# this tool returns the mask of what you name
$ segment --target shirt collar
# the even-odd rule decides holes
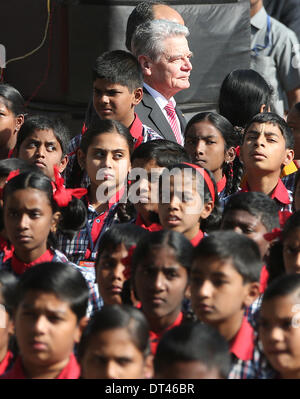
[[[173,324],[172,324],[164,330],[158,333],[151,331],[149,332],[151,345],[152,353],[154,354],[156,351],[156,349],[160,339],[165,332],[181,324],[183,319],[183,314],[181,311]]]
[[[135,224],[151,232],[158,231],[162,230],[162,226],[160,224],[156,223],[155,223],[150,224],[152,225],[146,226],[140,214],[138,214],[136,220]]]
[[[168,103],[170,101],[171,101],[175,109],[176,105],[176,102],[174,98],[175,97],[172,97],[168,100],[160,93],[145,83],[144,82],[144,86],[147,90],[152,96],[155,100],[159,106],[162,111]]]
[[[199,231],[196,236],[192,239],[191,238],[190,242],[195,248],[198,245],[204,236],[203,232],[201,231],[203,230],[199,230]]]
[[[27,264],[28,263],[23,262],[17,258],[15,254],[12,255],[11,265],[14,272],[18,275],[22,274],[23,273],[28,269],[33,266],[37,264],[47,262],[51,262],[54,256],[54,252],[50,249],[49,249],[37,259],[34,261]]]
[[[288,192],[281,179],[278,179],[278,183],[270,196],[270,198],[275,199],[281,203],[286,205],[290,204],[290,200]],[[247,192],[251,191],[248,185],[247,181],[245,181],[242,186],[241,189],[242,192]]]
[[[129,129],[131,134],[134,139],[137,139],[142,135],[143,127],[142,123],[136,113],[135,114],[135,118]]]
[[[259,30],[264,28],[266,24],[267,18],[267,13],[264,7],[262,7],[250,20],[252,26],[253,26]]]
[[[223,177],[215,184],[217,185],[217,189],[218,193],[221,193],[225,187],[226,185],[227,180],[225,175],[223,175]]]
[[[238,332],[235,337],[231,340],[230,345],[230,352],[234,354],[238,359],[245,361],[251,360],[253,358],[254,342],[254,333],[253,329],[245,316],[243,318],[242,324]]]

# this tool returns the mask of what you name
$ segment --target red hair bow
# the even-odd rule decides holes
[[[124,277],[128,280],[131,276],[131,263],[133,254],[135,249],[136,249],[136,245],[134,245],[129,248],[127,256],[124,258],[122,258],[122,262],[125,266],[125,270],[123,271]]]
[[[0,197],[2,200],[3,195],[3,191],[5,186],[8,182],[9,181],[20,174],[20,170],[18,169],[11,171],[7,177],[4,184],[2,188],[0,188]]]
[[[240,157],[240,146],[236,146],[238,147],[235,147],[236,156],[239,157]]]
[[[60,176],[59,170],[58,170],[57,166],[54,166],[55,187],[55,191],[53,193],[53,197],[55,201],[59,207],[66,207],[72,199],[72,195],[73,196],[77,198],[80,198],[87,193],[87,189],[84,188],[66,189],[64,185],[64,178]]]
[[[281,239],[282,235],[282,230],[279,228],[275,228],[269,233],[264,234],[264,236],[265,240],[270,242],[277,238]]]

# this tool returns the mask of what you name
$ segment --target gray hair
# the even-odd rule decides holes
[[[137,57],[140,55],[146,55],[155,62],[157,62],[162,54],[164,53],[165,49],[163,45],[164,40],[170,37],[178,36],[182,36],[186,37],[189,35],[189,31],[187,27],[183,25],[167,20],[153,20],[140,25],[136,29],[131,42],[131,46],[133,54]]]

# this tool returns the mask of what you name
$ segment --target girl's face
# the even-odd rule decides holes
[[[122,263],[122,259],[128,255],[128,252],[124,244],[120,244],[112,251],[104,250],[99,259],[99,261],[96,267],[96,279],[99,289],[101,297],[103,298],[104,304],[122,304],[121,294],[123,286],[125,279],[124,273],[125,269],[125,265]]]
[[[78,153],[78,160],[80,165],[84,167],[94,187],[104,184],[107,188],[119,190],[125,183],[130,166],[130,154],[128,145],[126,139],[118,133],[104,133],[95,137],[88,148],[87,154],[84,154],[79,148]]]
[[[203,120],[192,125],[187,132],[185,138],[185,149],[192,158],[193,163],[206,168],[212,172],[215,176],[217,182],[222,178],[222,169],[227,156],[227,152],[225,149],[225,141],[220,131],[209,121]]]
[[[266,301],[262,304],[261,311],[259,329],[259,334],[263,347],[264,352],[267,358],[274,369],[280,373],[281,377],[286,378],[300,378],[300,334],[299,311],[299,292],[288,295],[276,297]]]
[[[168,194],[166,186],[162,180],[162,193],[160,193],[160,202],[158,206],[159,219],[164,229],[172,230],[182,233],[190,240],[196,236],[200,228],[200,218],[206,219],[212,211],[212,206],[203,205],[203,203],[196,186],[196,182],[195,178],[185,177],[183,173],[175,175],[175,177],[171,176],[170,179],[170,191],[169,202],[168,199],[168,195],[164,198],[164,194]]]
[[[6,234],[14,247],[17,255],[22,261],[28,263],[28,255],[31,261],[38,259],[47,249],[47,239],[50,231],[55,229],[57,223],[60,215],[59,211],[54,214],[51,205],[45,192],[37,189],[29,188],[17,190],[7,196],[4,203],[4,222]]]
[[[182,302],[184,298],[188,285],[188,275],[187,271],[177,260],[173,249],[167,246],[158,247],[150,249],[144,259],[139,264],[136,269],[134,279],[134,283],[137,295],[142,304],[143,311],[148,319],[165,319],[166,324],[172,324],[176,319],[181,309]]]
[[[283,243],[283,252],[284,266],[287,274],[300,273],[300,227],[294,229],[288,234]]]
[[[62,173],[66,166],[68,161],[67,156],[63,157],[62,148],[52,129],[48,130],[35,130],[22,142],[18,153],[18,157],[40,168],[42,172],[52,179],[54,179],[54,166],[56,165],[61,173]]]
[[[24,120],[24,116],[22,115],[15,116],[15,115],[4,103],[2,98],[0,96],[0,148],[5,148],[8,150],[14,149],[17,139],[17,134]]]
[[[141,379],[146,377],[148,360],[145,359],[143,354],[133,343],[127,328],[118,328],[101,331],[92,335],[84,353],[81,363],[82,377],[85,379]]]

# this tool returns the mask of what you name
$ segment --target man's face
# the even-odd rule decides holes
[[[189,78],[192,67],[190,60],[192,55],[188,45],[187,39],[183,36],[178,36],[170,37],[164,40],[163,45],[164,51],[159,60],[155,62],[148,57],[140,56],[146,58],[146,62],[141,63],[143,70],[145,82],[160,93],[167,99],[169,99],[181,90],[189,88],[190,85]]]

